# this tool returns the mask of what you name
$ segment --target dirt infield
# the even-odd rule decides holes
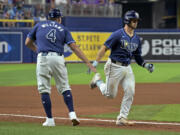
[[[42,116],[46,116],[42,107],[40,97],[37,91],[37,87],[28,86],[30,87],[0,87],[0,114],[18,114],[25,115]],[[115,112],[119,111],[120,103],[122,98],[123,92],[120,87],[118,95],[115,99],[107,99],[101,95],[101,93],[96,89],[91,91],[87,85],[72,85],[72,90],[74,101],[75,110],[80,118],[86,115],[90,115]],[[134,104],[180,104],[180,97],[179,99],[180,91],[180,83],[165,83],[161,84],[136,84],[136,92],[134,100]],[[111,122],[84,121],[83,121],[81,121],[81,126],[93,126],[108,127],[130,129],[160,130],[175,131],[180,132],[180,126],[176,125],[163,125],[137,124],[133,126],[122,126],[120,127],[115,125],[115,123]],[[54,86],[52,89],[52,96],[51,94],[53,112],[53,116],[58,117],[68,117],[68,112],[63,100],[62,96],[59,96]],[[7,116],[0,116],[0,121],[6,121],[29,122],[41,122],[45,120],[43,119],[27,118]],[[57,125],[67,124],[71,124],[69,120],[56,120]]]

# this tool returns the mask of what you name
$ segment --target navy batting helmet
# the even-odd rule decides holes
[[[48,18],[57,18],[62,17],[61,11],[59,9],[55,8],[56,9],[51,9],[49,12],[48,16],[50,17]]]
[[[124,16],[124,22],[125,24],[129,24],[132,18],[133,19],[138,19],[139,20],[140,19],[139,14],[139,13],[133,10],[129,10],[131,11],[127,11]]]

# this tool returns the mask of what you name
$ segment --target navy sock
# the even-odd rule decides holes
[[[52,118],[51,105],[51,100],[49,94],[50,93],[42,93],[41,96],[42,103],[45,111],[48,118]]]
[[[73,100],[72,95],[70,90],[68,90],[62,93],[62,94],[64,98],[64,101],[68,108],[69,112],[73,112],[74,110],[73,104]]]

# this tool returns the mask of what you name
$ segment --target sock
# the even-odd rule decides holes
[[[99,89],[102,94],[102,95],[106,96],[106,92],[105,94],[106,90],[106,85],[102,80],[98,80],[96,83],[96,85],[97,85]]]
[[[99,88],[100,86],[103,82],[102,80],[98,80],[96,83],[96,84]]]
[[[50,93],[42,93],[41,96],[42,103],[45,111],[48,118],[52,118],[51,105],[51,100],[49,94]]]
[[[64,101],[68,108],[69,112],[73,112],[74,111],[73,102],[73,98],[70,90],[68,90],[62,93],[62,94],[64,98]]]

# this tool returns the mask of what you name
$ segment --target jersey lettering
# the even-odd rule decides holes
[[[130,52],[131,52],[135,51],[138,47],[138,44],[134,43],[129,43],[129,42],[125,40],[121,40],[121,48],[125,49]]]
[[[46,34],[46,38],[52,42],[55,43],[56,41],[56,29],[52,29]]]

